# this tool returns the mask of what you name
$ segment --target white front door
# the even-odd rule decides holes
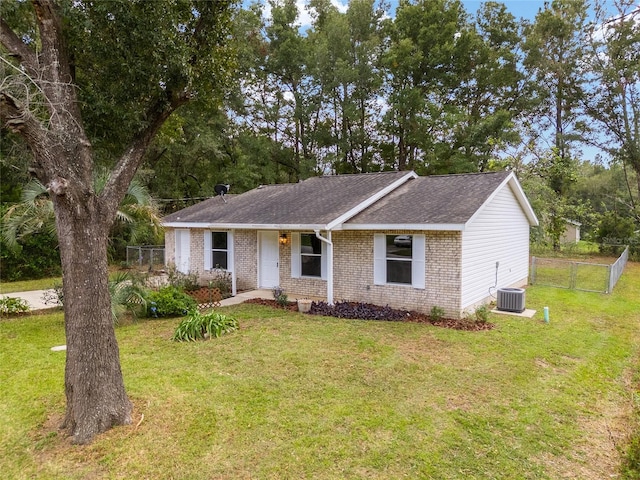
[[[184,273],[189,273],[190,265],[190,231],[185,229],[177,229],[175,232],[175,263],[177,271]]]
[[[265,231],[259,233],[259,288],[273,288],[279,285],[279,237],[278,232]]]

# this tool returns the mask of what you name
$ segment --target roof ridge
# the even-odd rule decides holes
[[[419,176],[420,178],[437,177],[443,177],[466,176],[477,176],[481,175],[502,174],[508,174],[513,173],[513,171],[505,170],[501,170],[499,171],[477,172],[458,173],[452,174],[445,174],[423,175]]]
[[[414,170],[409,170],[399,171],[393,170],[395,171],[368,172],[359,173],[331,174],[326,175],[324,174],[319,176],[309,177],[309,179],[314,178],[330,178],[352,176],[365,176],[378,175],[401,174],[409,174]]]

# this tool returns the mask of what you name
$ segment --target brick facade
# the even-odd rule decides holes
[[[359,301],[428,313],[434,305],[444,309],[447,316],[461,317],[461,300],[462,236],[460,232],[423,231],[398,231],[380,232],[391,235],[425,234],[425,289],[417,289],[409,285],[374,285],[373,260],[374,231],[337,231],[332,234],[334,249],[334,300]],[[256,230],[235,230],[234,235],[234,254],[237,290],[257,289],[258,249],[258,236]],[[280,262],[280,286],[291,296],[303,296],[326,297],[327,282],[321,279],[307,278],[291,278],[291,242],[279,246]],[[211,278],[212,272],[204,272],[204,229],[191,229],[191,240],[190,263],[192,272],[197,272],[203,285]],[[174,229],[167,229],[165,239],[165,256],[167,264],[173,263],[175,256]],[[291,232],[284,232],[291,238]]]
[[[389,235],[416,234],[426,234],[425,255],[425,289],[417,289],[409,285],[375,285],[373,269],[373,232],[348,231],[336,232],[333,237],[334,243],[334,298],[359,301],[428,313],[434,305],[444,309],[447,316],[460,317],[461,247],[461,234],[457,232],[423,232],[399,231],[382,232]]]
[[[239,230],[233,232],[234,240],[234,264],[236,275],[236,291],[249,290],[257,288],[257,230]],[[204,271],[204,233],[211,230],[191,228],[190,233],[190,273],[197,273],[200,285],[206,285],[216,274],[215,270]],[[175,229],[167,228],[165,232],[165,265],[175,264]]]

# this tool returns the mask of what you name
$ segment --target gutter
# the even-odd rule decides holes
[[[329,229],[326,230],[327,234],[326,238],[320,234],[320,230],[316,229],[315,234],[316,237],[327,245],[327,302],[330,306],[334,304],[334,285],[333,280],[334,276],[333,267],[334,264],[333,259],[333,252],[332,231]]]

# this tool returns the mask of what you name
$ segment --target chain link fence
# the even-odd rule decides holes
[[[621,276],[628,259],[629,251],[628,246],[614,264],[599,264],[595,263],[571,261],[549,258],[532,257],[531,261],[530,284],[535,285],[540,285],[594,292],[611,293],[615,285]]]
[[[164,245],[158,246],[149,245],[147,246],[126,246],[126,261],[129,266],[136,266],[140,267],[145,266],[149,268],[149,270],[163,268],[165,264]]]

